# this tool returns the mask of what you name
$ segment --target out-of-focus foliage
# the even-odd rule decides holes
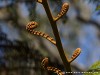
[[[96,8],[96,10],[100,10],[100,6],[99,4]]]
[[[100,0],[88,0],[91,2],[95,3],[99,3],[100,1]]]
[[[100,2],[100,0],[48,0],[49,5],[53,16],[55,16],[60,12],[62,4],[65,2],[68,2],[69,4],[69,8],[68,13],[67,13],[57,22],[57,26],[59,30],[59,32],[63,45],[64,50],[66,54],[66,55],[70,57],[71,53],[78,47],[79,47],[82,49],[82,53],[80,55],[72,64],[73,64],[76,71],[84,71],[88,69],[91,64],[100,59],[100,16],[97,15],[95,9],[96,11],[96,6],[99,6]],[[38,26],[39,25],[36,30],[44,32],[50,35],[51,36],[53,36],[53,33],[50,25],[46,14],[42,5],[36,2],[36,0],[0,0],[0,26],[3,32],[4,32],[7,34],[7,38],[10,38],[10,40],[20,39],[28,43],[29,46],[33,48],[31,49],[34,50],[34,48],[39,50],[40,53],[44,56],[50,56],[50,57],[54,62],[56,58],[57,59],[57,63],[55,64],[56,66],[58,62],[61,62],[58,51],[57,51],[56,47],[46,40],[42,38],[31,34],[27,32],[27,31],[25,28],[26,24],[30,21],[34,21],[38,22]],[[19,52],[14,51],[16,50],[11,51],[10,49],[11,54],[8,55],[14,55],[12,54],[16,53],[23,53],[23,50],[19,50]],[[30,61],[29,59],[25,58],[25,60],[29,60]],[[28,54],[27,52],[24,54]],[[28,63],[27,61],[26,65]],[[33,72],[33,71],[34,70],[30,71]],[[99,12],[99,7],[98,10]],[[33,57],[32,59],[34,59]],[[14,63],[16,63],[15,61]],[[14,73],[13,75],[15,75]],[[27,75],[26,73],[25,75]],[[32,73],[31,75],[33,75]],[[7,54],[7,51],[6,52]],[[78,64],[75,64],[76,63]]]
[[[100,61],[98,61],[94,63],[90,68],[91,69],[100,69]]]
[[[100,10],[100,0],[89,0],[89,2],[96,4],[96,10]]]
[[[83,75],[100,75],[100,61],[98,61],[94,63],[87,72],[89,72]],[[91,72],[93,73],[88,73]]]

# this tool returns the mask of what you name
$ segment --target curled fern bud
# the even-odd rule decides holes
[[[55,67],[51,66],[48,65],[48,58],[46,56],[42,61],[41,63],[42,67],[48,71],[52,71],[52,72],[57,74],[58,75],[64,75],[62,71]]]
[[[42,60],[41,64],[44,69],[46,69],[46,68],[48,64],[48,58],[46,57]]]
[[[34,21],[30,22],[29,22],[26,27],[27,30],[30,30],[36,28],[38,25],[38,23]]]
[[[60,13],[57,15],[58,16],[54,18],[54,21],[56,21],[60,19],[68,10],[69,8],[69,4],[68,3],[64,3],[62,6]]]
[[[81,52],[81,50],[82,49],[78,48],[73,52],[73,54],[70,60],[69,61],[70,63],[78,57]]]
[[[37,0],[37,2],[42,3],[42,0]]]
[[[47,34],[39,31],[34,30],[38,25],[38,23],[34,21],[31,22],[30,22],[26,25],[26,29],[32,34],[40,36],[45,38],[49,41],[55,45],[56,45],[56,41],[51,37]]]

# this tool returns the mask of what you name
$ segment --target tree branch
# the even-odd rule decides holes
[[[53,31],[56,41],[56,45],[58,49],[59,53],[64,64],[65,68],[67,72],[71,72],[71,69],[70,64],[66,58],[63,48],[61,42],[60,38],[57,27],[56,21],[54,20],[50,10],[49,6],[47,2],[47,0],[43,0],[42,3],[48,17],[52,27]],[[70,75],[72,75],[72,73],[67,74]]]

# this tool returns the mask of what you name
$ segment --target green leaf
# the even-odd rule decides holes
[[[87,72],[89,72],[84,74],[85,75],[100,75],[100,61],[95,62],[92,66],[91,66]],[[90,72],[92,73],[89,73]]]
[[[90,68],[91,69],[95,69],[99,68],[100,70],[100,61],[98,61],[94,63]]]
[[[99,4],[96,8],[96,10],[100,10],[100,6]]]

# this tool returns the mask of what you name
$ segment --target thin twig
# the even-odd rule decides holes
[[[64,64],[65,68],[67,72],[72,72],[71,69],[70,64],[66,58],[62,45],[58,31],[56,21],[54,21],[54,20],[49,7],[47,1],[48,0],[43,0],[43,2],[42,3],[48,17],[52,27],[53,31],[56,41],[56,45],[62,60]],[[72,75],[72,73],[67,74],[70,75]]]

